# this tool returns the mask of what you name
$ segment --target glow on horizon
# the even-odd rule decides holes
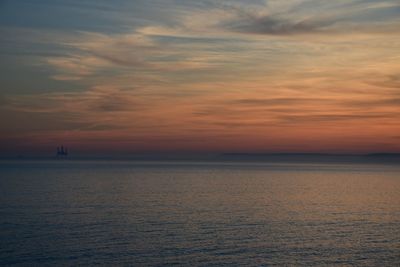
[[[5,148],[0,153],[18,153],[27,148],[47,151],[63,143],[81,152],[98,151],[113,153],[130,152],[290,152],[366,153],[377,152],[400,152],[400,3],[396,1],[350,0],[346,1],[310,0],[256,0],[182,1],[178,0],[126,1],[22,1],[0,1],[0,65],[2,72],[0,94],[0,145]]]

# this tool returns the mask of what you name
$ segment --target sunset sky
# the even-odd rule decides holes
[[[14,155],[26,153],[52,154],[57,146],[63,144],[79,155],[91,153],[105,154],[161,152],[305,152],[350,153],[400,152],[400,0],[130,0],[0,0],[0,155]]]

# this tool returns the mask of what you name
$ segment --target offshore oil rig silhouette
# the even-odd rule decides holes
[[[68,156],[68,150],[65,146],[65,149],[64,146],[60,146],[62,147],[57,147],[57,157],[64,157]]]

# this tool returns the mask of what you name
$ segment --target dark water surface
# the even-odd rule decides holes
[[[293,164],[170,162],[75,161],[15,162],[0,162],[0,265],[33,266],[117,265],[142,266],[178,265],[195,266],[248,266],[293,265],[316,266],[332,265],[381,266],[400,266],[400,166],[392,165],[350,164]]]

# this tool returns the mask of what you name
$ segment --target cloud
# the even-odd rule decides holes
[[[242,99],[231,101],[229,102],[234,105],[238,105],[246,107],[256,106],[260,107],[265,106],[285,106],[298,105],[316,103],[322,103],[326,104],[326,102],[332,102],[332,99],[312,98],[291,98],[285,97],[287,98],[280,97],[282,98],[271,98],[267,99],[263,98],[253,99],[250,98],[246,99]]]
[[[398,109],[399,99],[389,97],[377,99],[369,96],[347,97],[343,95],[330,95],[332,96],[298,97],[245,98],[222,101],[209,101],[206,105],[200,106],[193,110],[193,116],[202,119],[215,121],[215,125],[241,128],[254,127],[275,127],[300,125],[304,126],[309,125],[346,125],[351,122],[354,123],[366,123],[367,121],[371,124],[380,123],[385,123],[390,124],[400,118],[400,113]]]
[[[265,15],[249,14],[249,13],[244,16],[237,17],[235,20],[229,21],[222,23],[222,26],[235,32],[244,33],[255,34],[278,35],[292,35],[299,34],[322,33],[324,29],[335,24],[335,21],[329,20],[321,20],[303,19],[295,21],[289,19],[281,18],[271,15]]]
[[[116,88],[98,86],[84,92],[56,93],[50,93],[31,95],[13,96],[9,96],[4,99],[6,103],[5,107],[10,110],[21,112],[40,113],[64,113],[88,115],[109,112],[120,112],[124,111],[135,110],[139,108],[140,104],[137,100],[136,91],[128,91]]]
[[[372,81],[368,81],[369,84],[375,85],[381,87],[392,88],[396,89],[400,88],[400,74],[391,74],[382,77],[382,75],[375,75],[379,77],[377,77]]]
[[[354,1],[341,2],[309,1],[286,1],[282,5],[283,1],[267,1],[266,6],[259,6],[255,8],[248,8],[237,5],[234,6],[230,5],[226,12],[231,12],[231,16],[225,16],[217,25],[226,30],[239,33],[278,36],[285,36],[318,34],[322,34],[326,35],[330,34],[341,35],[358,33],[379,34],[390,34],[399,33],[400,22],[396,18],[396,11],[389,14],[387,10],[400,10],[400,5],[391,1],[383,2],[379,4],[373,3],[366,3]]]
[[[397,107],[400,103],[400,97],[392,96],[388,97],[370,98],[371,97],[366,98],[358,97],[355,99],[345,98],[336,96],[331,96],[329,97],[325,96],[324,98],[320,97],[308,98],[301,97],[295,98],[284,97],[276,98],[265,98],[251,99],[251,98],[227,101],[227,103],[235,106],[244,107],[256,107],[260,108],[265,107],[293,107],[297,106],[310,107],[324,107],[349,108],[356,108],[363,109],[366,107],[374,108],[378,107]]]
[[[138,103],[135,99],[134,95],[128,93],[114,92],[112,94],[99,96],[96,100],[89,104],[88,109],[89,111],[102,113],[107,112],[122,112],[138,110],[142,110],[142,105]]]
[[[166,73],[185,72],[196,70],[205,70],[214,68],[227,59],[216,53],[210,53],[204,50],[208,49],[209,44],[195,40],[189,42],[180,40],[161,40],[155,36],[145,34],[141,30],[123,34],[113,34],[109,35],[105,34],[83,32],[78,34],[82,37],[78,41],[65,43],[66,46],[73,50],[69,55],[58,57],[49,57],[44,61],[54,68],[57,73],[51,77],[57,80],[78,80],[106,75],[109,76],[119,76],[125,73],[129,73],[134,76],[144,77],[149,74],[157,74],[159,77]],[[214,45],[223,46],[223,43]],[[191,45],[191,50],[186,49]]]
[[[14,67],[16,75],[23,66],[57,81],[44,81],[19,94],[10,94],[0,99],[3,111],[30,117],[32,133],[43,129],[41,138],[54,137],[95,142],[151,144],[155,148],[158,141],[190,144],[190,139],[201,144],[204,139],[223,141],[222,136],[231,138],[232,144],[241,143],[242,137],[250,135],[262,143],[266,136],[278,140],[291,128],[294,141],[298,132],[326,135],[326,139],[335,138],[341,129],[348,136],[360,131],[370,134],[371,139],[377,136],[384,136],[389,128],[394,132],[399,118],[399,76],[399,38],[396,34],[398,21],[393,15],[397,9],[394,1],[375,1],[253,0],[251,5],[246,1],[187,1],[165,8],[166,2],[155,0],[142,5],[135,1],[125,6],[135,9],[132,18],[120,18],[125,24],[112,31],[92,32],[78,30],[28,30],[8,28],[3,37],[7,42],[7,51],[28,51],[36,57],[25,58],[16,53],[7,56],[19,55]],[[18,129],[18,124],[8,124],[10,128]],[[142,15],[138,10],[147,10]],[[37,119],[37,127],[32,126]]]
[[[298,124],[300,125],[306,123],[317,123],[322,125],[324,124],[328,124],[336,122],[346,122],[351,121],[359,123],[362,121],[380,121],[383,119],[393,119],[398,118],[400,114],[386,113],[374,113],[364,112],[366,113],[354,114],[315,114],[296,115],[298,114],[279,116],[280,123]]]

